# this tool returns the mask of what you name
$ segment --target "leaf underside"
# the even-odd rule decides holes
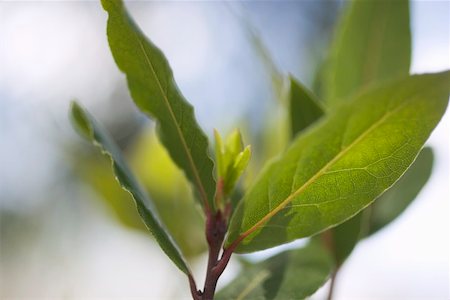
[[[114,173],[117,180],[124,190],[128,191],[135,201],[138,212],[145,224],[151,232],[162,249],[181,271],[188,275],[189,269],[186,262],[174,241],[172,239],[165,228],[161,223],[146,194],[137,181],[123,158],[119,149],[107,132],[81,107],[77,103],[73,102],[71,108],[71,118],[74,126],[80,134],[99,148],[111,161]]]
[[[289,149],[277,160],[267,166],[253,186],[244,197],[232,218],[226,245],[242,240],[235,251],[243,253],[265,249],[303,237],[310,236],[345,221],[366,207],[378,196],[396,182],[411,164],[443,114],[448,102],[449,72],[412,76],[368,91],[331,112],[308,131],[297,137]]]

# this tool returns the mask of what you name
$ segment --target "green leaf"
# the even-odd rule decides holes
[[[321,286],[325,284],[332,270],[332,260],[327,253],[322,247],[315,243],[311,243],[303,248],[283,252],[269,259],[250,266],[245,266],[243,270],[234,280],[217,294],[216,299],[231,300],[270,300],[303,299],[315,293]]]
[[[355,1],[350,4],[337,30],[337,35],[331,50],[331,56],[328,60],[328,73],[325,82],[325,90],[330,105],[336,104],[345,99],[350,95],[370,84],[399,76],[405,76],[409,73],[411,50],[411,43],[409,19],[409,6],[407,0],[399,1]],[[361,237],[362,231],[368,229],[360,226],[368,227],[364,221],[367,217],[367,210],[348,221],[330,230],[330,233],[325,233],[325,238],[330,240],[331,249],[335,257],[338,266],[342,264],[351,252]]]
[[[323,116],[324,112],[324,109],[314,95],[309,91],[301,84],[292,77],[290,77],[290,116],[292,136],[294,136],[305,129]]]
[[[121,0],[102,0],[102,5],[109,15],[107,30],[109,44],[114,58],[120,70],[126,74],[130,93],[136,104],[143,112],[156,119],[158,126],[158,133],[162,143],[167,149],[172,159],[184,172],[195,188],[202,203],[207,208],[214,209],[214,202],[215,184],[213,176],[213,164],[208,155],[208,140],[196,121],[193,108],[185,99],[179,90],[174,80],[172,71],[166,59],[161,51],[147,39],[127,13]]]
[[[183,257],[175,243],[171,238],[157,216],[152,206],[151,202],[144,191],[140,186],[128,167],[117,146],[111,138],[93,118],[82,108],[76,102],[72,102],[71,107],[71,115],[73,123],[79,133],[98,147],[102,152],[110,158],[115,176],[117,180],[121,185],[123,189],[129,192],[135,201],[137,209],[142,219],[157,241],[163,250],[181,271],[188,275],[191,273]]]
[[[333,254],[337,266],[341,266],[350,254],[360,239],[368,237],[393,221],[403,212],[416,197],[428,180],[431,174],[433,161],[433,153],[430,147],[425,147],[420,153],[412,165],[400,179],[388,190],[379,197],[372,205],[349,220],[337,226],[324,233],[324,238],[328,239],[327,245]]]
[[[370,207],[368,219],[369,223],[367,235],[371,235],[390,223],[400,215],[416,197],[431,176],[433,163],[433,152],[431,148],[425,147],[421,152],[413,164],[394,186],[387,191]]]
[[[408,0],[396,0],[394,1],[352,1],[337,30],[331,49],[329,63],[324,84],[325,92],[325,98],[331,106],[337,104],[361,88],[372,83],[391,79],[408,74],[411,60],[411,36],[409,24],[409,5]]]
[[[233,216],[226,246],[238,246],[236,252],[249,252],[265,249],[303,237],[310,236],[347,220],[369,205],[378,196],[396,182],[412,163],[423,145],[444,113],[448,102],[450,71],[441,73],[411,76],[368,91],[344,105],[329,113],[312,128],[296,138],[287,151],[278,159],[266,166],[260,177],[244,197]]]

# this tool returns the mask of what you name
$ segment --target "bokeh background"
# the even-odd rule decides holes
[[[105,33],[106,15],[97,1],[0,1],[0,299],[108,299],[112,298],[189,299],[187,281],[164,255],[129,210],[120,191],[109,176],[107,163],[75,134],[68,120],[69,100],[76,98],[104,123],[127,154],[133,166],[158,199],[175,198],[188,194],[178,171],[165,165],[167,157],[152,135],[153,123],[136,110],[128,94],[124,77],[115,66],[108,47]],[[292,73],[309,87],[313,84],[314,74],[324,57],[337,18],[345,2],[344,1],[247,2],[137,1],[126,4],[142,29],[166,54],[182,92],[196,108],[196,115],[204,130],[211,136],[214,127],[225,133],[246,120],[243,132],[261,132],[276,96],[272,77],[249,35],[249,27],[261,39],[281,72]],[[374,236],[362,242],[344,266],[336,288],[336,299],[449,299],[449,275],[449,148],[450,116],[448,111],[428,142],[434,149],[436,158],[432,177],[417,199],[398,220]],[[446,1],[412,1],[411,6],[411,22],[413,38],[412,73],[433,72],[450,68],[450,3]],[[183,240],[200,283],[204,275],[205,261],[200,235]],[[169,203],[160,209],[172,220],[190,204],[189,199],[178,206]],[[225,284],[238,270],[238,264],[231,264],[220,283]],[[255,261],[272,254],[280,248],[249,256]],[[203,222],[187,224],[195,230]],[[176,189],[167,184],[173,181],[180,182]],[[182,231],[176,234],[182,240]],[[323,297],[320,290],[316,298]]]

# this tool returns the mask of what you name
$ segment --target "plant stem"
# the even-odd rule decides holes
[[[205,231],[207,240],[209,248],[209,254],[207,270],[202,300],[212,300],[214,296],[217,283],[218,279],[223,271],[219,273],[215,267],[218,265],[220,253],[224,239],[227,228],[227,223],[220,209],[214,216],[209,215],[207,219]]]
[[[219,259],[227,229],[227,221],[228,217],[226,213],[224,214],[219,210],[214,215],[208,212],[206,221],[205,232],[209,249],[208,262],[203,292],[197,290],[194,280],[190,278],[190,283],[191,293],[194,300],[213,300],[218,280],[228,263],[234,248],[224,249],[222,255]]]
[[[328,292],[327,300],[332,300],[333,296],[334,290],[335,285],[338,272],[338,269],[336,269],[332,274],[331,278],[330,285]]]

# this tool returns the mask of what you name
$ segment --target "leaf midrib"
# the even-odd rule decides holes
[[[243,233],[232,243],[233,247],[234,247],[258,228],[265,223],[272,217],[280,211],[302,192],[312,183],[326,172],[328,168],[336,162],[362,140],[371,132],[375,129],[387,119],[406,105],[408,101],[398,106],[395,110],[387,112],[376,122],[367,129],[351,143],[346,147],[342,150],[331,160],[315,174],[307,181],[278,205],[275,209],[271,211],[262,218],[251,227]]]
[[[178,125],[175,115],[171,106],[168,98],[154,69],[153,65],[150,60],[146,52],[143,44],[136,32],[135,37],[139,44],[141,50],[144,55],[147,64],[149,68],[156,80],[157,84],[162,96],[163,96],[164,102],[168,110],[170,115],[174,122],[176,127],[177,133],[182,143],[182,146],[185,152],[189,162],[191,168],[195,178],[196,184],[198,188],[206,209],[210,210],[208,199],[203,184],[197,171],[197,169],[192,157],[181,129]]]

